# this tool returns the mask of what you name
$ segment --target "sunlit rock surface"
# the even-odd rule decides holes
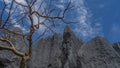
[[[72,32],[68,26],[69,25],[67,25],[64,31],[64,32],[63,36],[59,34],[54,34],[54,35],[44,39],[39,40],[36,44],[36,45],[33,50],[33,54],[30,61],[28,66],[30,67],[28,68],[76,68],[77,66],[77,53],[83,43],[82,40],[77,39],[73,32]]]
[[[120,57],[118,53],[114,50],[111,44],[109,44],[109,43],[105,38],[99,37],[97,37],[93,39],[87,43],[83,45],[82,46],[79,51],[78,53],[79,59],[78,57],[79,62],[78,62],[80,66],[77,68],[120,68]]]
[[[26,68],[120,68],[120,43],[110,44],[105,38],[101,37],[98,36],[92,39],[88,42],[86,43],[76,37],[74,33],[71,30],[67,24],[64,30],[63,35],[57,33],[53,35],[46,38],[45,38],[38,40],[33,48],[33,52],[31,57],[27,64],[26,63]],[[20,60],[21,60],[20,57],[19,57],[15,55],[11,52],[5,51],[0,51],[0,68],[19,68]],[[18,37],[13,35],[13,37],[11,38],[14,43],[16,48],[20,51],[24,52],[28,49],[23,42],[25,41],[23,40]],[[18,28],[17,31],[18,32],[19,32]],[[0,44],[4,44],[2,43],[0,42]]]

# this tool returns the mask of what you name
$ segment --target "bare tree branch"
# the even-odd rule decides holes
[[[10,40],[6,39],[0,38],[0,41],[6,42],[6,43],[10,44],[11,47],[15,47],[14,46]]]
[[[45,0],[42,0],[40,4],[38,3],[39,5],[37,9],[34,9],[38,0],[25,0],[26,3],[25,4],[17,2],[17,0],[12,0],[10,4],[9,11],[7,14],[8,15],[5,19],[5,21],[3,20],[4,14],[6,9],[8,9],[6,4],[4,0],[4,7],[2,8],[2,12],[0,14],[0,29],[1,33],[3,31],[7,33],[9,33],[13,35],[17,35],[23,38],[27,38],[27,41],[29,48],[28,52],[26,53],[19,52],[14,46],[14,45],[11,41],[10,39],[7,39],[1,36],[0,37],[0,41],[1,41],[8,44],[9,46],[0,45],[0,50],[7,50],[11,51],[18,56],[19,56],[23,59],[21,59],[20,68],[24,68],[25,66],[25,64],[31,56],[32,54],[32,48],[34,40],[33,37],[35,33],[38,29],[40,29],[41,24],[42,25],[47,28],[43,31],[44,32],[40,34],[38,38],[36,38],[36,40],[43,36],[48,30],[49,30],[54,33],[55,33],[53,29],[52,28],[53,26],[54,28],[56,24],[55,20],[59,20],[58,19],[64,22],[66,12],[70,9],[72,8],[71,3],[72,2],[68,2],[68,3],[64,10],[60,11],[57,10],[57,8],[53,8],[49,7],[52,6],[52,0],[50,0],[49,6],[50,5],[48,8],[42,5],[45,3]],[[28,32],[26,34],[22,33],[20,33],[10,30],[16,27],[13,27],[17,24],[20,25],[20,26],[24,24],[28,28]],[[18,13],[16,14],[20,14],[18,15],[18,17],[13,17],[13,18],[11,17],[15,15],[13,14],[16,13],[17,8],[18,7],[21,6],[22,9],[25,9],[20,11],[22,11],[22,13]],[[36,16],[38,20],[37,25],[34,20],[34,16]],[[16,22],[8,23],[10,21],[15,19],[17,19],[17,21]],[[41,21],[41,18],[45,19],[43,20],[45,21]],[[15,7],[14,4],[16,4],[16,8],[12,8]],[[56,12],[57,12],[56,14],[52,14]],[[27,21],[23,20],[26,19],[27,19]],[[46,23],[50,23],[49,25]],[[20,18],[19,16],[20,15],[21,15]],[[26,42],[25,39],[24,42]],[[9,27],[11,28],[8,28]]]

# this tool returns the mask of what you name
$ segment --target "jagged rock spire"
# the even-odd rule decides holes
[[[68,33],[73,37],[75,37],[74,33],[70,28],[69,24],[66,24],[63,35],[67,33],[68,35]]]
[[[71,32],[71,30],[69,26],[69,24],[66,24],[64,31],[65,32]]]
[[[68,43],[70,40],[72,36],[73,38],[73,33],[70,28],[68,24],[65,26],[65,27],[63,35],[63,41],[64,43]]]
[[[75,35],[73,31],[71,29],[69,24],[66,24],[65,28],[64,29],[64,33],[62,34],[66,33],[70,33],[72,37],[73,35],[75,38]]]
[[[70,28],[69,24],[66,24],[63,35],[63,40],[66,39],[67,41],[67,39],[71,40],[69,39],[73,40],[77,39],[78,41],[78,39],[75,35],[74,33]],[[79,40],[80,40],[80,39],[79,38]],[[82,40],[81,41],[82,43]]]

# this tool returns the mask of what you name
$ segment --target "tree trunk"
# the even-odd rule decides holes
[[[20,68],[25,68],[25,65],[29,58],[29,56],[24,56],[24,58],[23,56],[20,64]]]

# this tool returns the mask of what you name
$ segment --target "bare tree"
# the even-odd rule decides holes
[[[39,30],[41,26],[42,25],[46,27],[44,31],[40,36],[39,34],[39,37],[43,36],[47,30],[49,30],[53,32],[54,32],[51,27],[54,27],[56,23],[55,20],[60,20],[64,22],[65,24],[66,22],[64,20],[66,12],[74,6],[71,6],[71,1],[69,1],[65,4],[63,9],[61,10],[60,10],[52,5],[55,3],[51,0],[23,0],[24,2],[25,3],[21,3],[16,0],[11,0],[10,3],[8,3],[4,0],[2,0],[1,3],[2,3],[2,7],[0,13],[0,41],[3,42],[7,43],[9,46],[0,45],[0,50],[6,50],[11,51],[16,55],[21,57],[22,59],[20,64],[20,68],[25,68],[25,63],[29,60],[32,53],[32,47],[34,40],[33,41],[33,36],[37,30]],[[6,33],[12,33],[12,34],[20,36],[24,38],[27,38],[27,41],[29,48],[28,52],[24,53],[20,52],[15,48],[13,43],[8,37],[7,35],[6,37]],[[19,33],[17,33],[17,32],[10,30],[15,28],[15,25],[17,25],[21,26],[27,30],[27,32]],[[35,19],[36,16],[36,21]],[[38,39],[37,37],[36,39]]]

